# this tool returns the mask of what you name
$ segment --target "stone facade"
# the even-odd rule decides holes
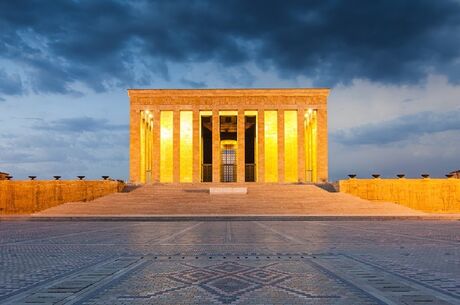
[[[39,211],[59,205],[68,202],[89,201],[113,193],[122,191],[125,183],[118,181],[100,181],[90,180],[78,181],[44,181],[40,180],[28,181],[0,181],[0,215],[5,214],[27,214]]]
[[[432,178],[420,179],[358,179],[341,180],[339,182],[340,192],[346,193],[368,200],[394,202],[413,209],[429,212],[446,213],[460,213],[460,180],[455,178],[443,179],[430,179]]]
[[[212,135],[212,166],[209,164],[213,182],[221,182],[224,169],[222,157],[222,134],[220,128],[223,116],[234,116],[236,125],[235,174],[235,182],[246,182],[245,174],[248,170],[248,165],[245,161],[245,132],[247,116],[256,116],[254,152],[253,172],[255,182],[263,182],[267,175],[265,158],[270,154],[277,154],[276,182],[316,182],[327,181],[328,177],[327,100],[329,89],[176,89],[129,89],[128,93],[130,98],[130,181],[134,183],[165,182],[202,182],[204,173],[202,126],[204,116],[210,117],[209,130]],[[191,179],[183,179],[180,170],[181,125],[180,112],[193,112],[191,144],[193,154]],[[285,145],[286,122],[285,111],[297,111],[296,133],[297,177],[294,181],[285,180],[286,157],[295,148]],[[266,151],[267,124],[274,124],[265,120],[266,112],[277,112],[275,123],[277,130],[276,144],[271,151]],[[305,120],[314,121],[314,126],[307,130]],[[163,113],[171,112],[173,118],[170,123],[165,114],[162,118]],[[168,139],[171,129],[172,139]]]

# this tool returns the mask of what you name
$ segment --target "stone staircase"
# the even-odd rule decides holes
[[[201,183],[199,184],[155,184],[145,185],[125,193],[116,193],[88,202],[71,202],[36,213],[35,215],[55,216],[60,215],[92,215],[97,216],[134,215],[299,215],[338,216],[342,215],[351,216],[402,216],[423,215],[425,214],[393,203],[383,202],[372,202],[342,193],[329,192],[311,184],[269,184],[247,183],[229,183],[213,184]],[[209,194],[209,187],[247,187],[247,194]]]

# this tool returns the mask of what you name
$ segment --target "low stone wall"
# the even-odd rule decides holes
[[[394,202],[411,208],[428,212],[447,213],[460,213],[460,179],[433,179],[429,178],[425,179],[379,179],[356,179],[343,180],[339,181],[340,192],[348,193],[366,200]]]
[[[9,181],[0,181],[0,214],[27,214],[53,207],[66,202],[83,201],[89,201],[106,195],[112,193],[119,192],[123,189],[124,183],[117,181],[93,181],[89,180],[75,181]]]

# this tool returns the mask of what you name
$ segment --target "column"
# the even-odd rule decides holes
[[[327,109],[326,108],[322,109],[318,109],[317,112],[317,172],[318,182],[326,182],[328,179],[328,142],[327,119]]]
[[[257,169],[257,182],[264,182],[265,171],[264,167],[264,162],[265,158],[264,157],[265,146],[264,139],[264,112],[263,108],[258,110],[257,121],[257,130],[258,144],[257,142],[258,148]]]
[[[198,184],[201,180],[201,171],[200,148],[200,116],[199,109],[194,107],[193,112],[193,182]]]
[[[146,129],[146,154],[145,158],[146,168],[146,177],[145,179],[146,183],[151,183],[151,156],[152,152],[151,147],[152,143],[151,138],[152,134],[151,133],[151,129],[150,118],[148,118],[146,122],[145,131]]]
[[[237,155],[237,182],[245,182],[245,116],[244,109],[238,109],[237,126],[237,150],[238,148]]]
[[[304,124],[305,116],[305,109],[302,108],[297,110],[298,116],[297,115],[297,120],[298,142],[298,178],[299,182],[304,182],[306,181],[305,170],[305,135],[305,128]]]
[[[178,110],[174,110],[173,113],[173,183],[179,183],[180,181],[180,111]]]
[[[277,124],[278,131],[277,135],[278,141],[278,182],[280,183],[284,182],[284,167],[285,169],[284,162],[285,164],[284,155],[284,110],[280,109],[278,111],[278,126]]]
[[[146,130],[145,123],[145,111],[143,111],[142,113],[141,111],[140,126],[140,177],[140,181],[141,183],[145,183],[145,177],[146,161],[145,163],[146,155],[146,136],[145,138],[146,133],[145,128]]]
[[[160,112],[157,108],[151,111],[151,112],[153,116],[153,124],[152,153],[153,158],[152,171],[152,182],[157,183],[159,182],[160,178]]]
[[[130,174],[130,182],[136,183],[140,183],[140,113],[139,109],[135,108],[131,105],[130,114],[130,169],[129,167]]]
[[[213,109],[212,112],[212,166],[212,170],[213,182],[220,182],[220,124],[219,109]]]

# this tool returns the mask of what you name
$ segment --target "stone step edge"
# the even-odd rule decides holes
[[[42,216],[38,215],[34,216],[30,215],[14,216],[0,216],[0,222],[9,221],[150,221],[154,222],[167,221],[351,221],[374,221],[409,220],[432,221],[437,221],[441,220],[448,221],[460,221],[460,215],[439,215],[434,215],[341,215],[131,215],[96,215],[92,216],[82,215],[68,215]]]

